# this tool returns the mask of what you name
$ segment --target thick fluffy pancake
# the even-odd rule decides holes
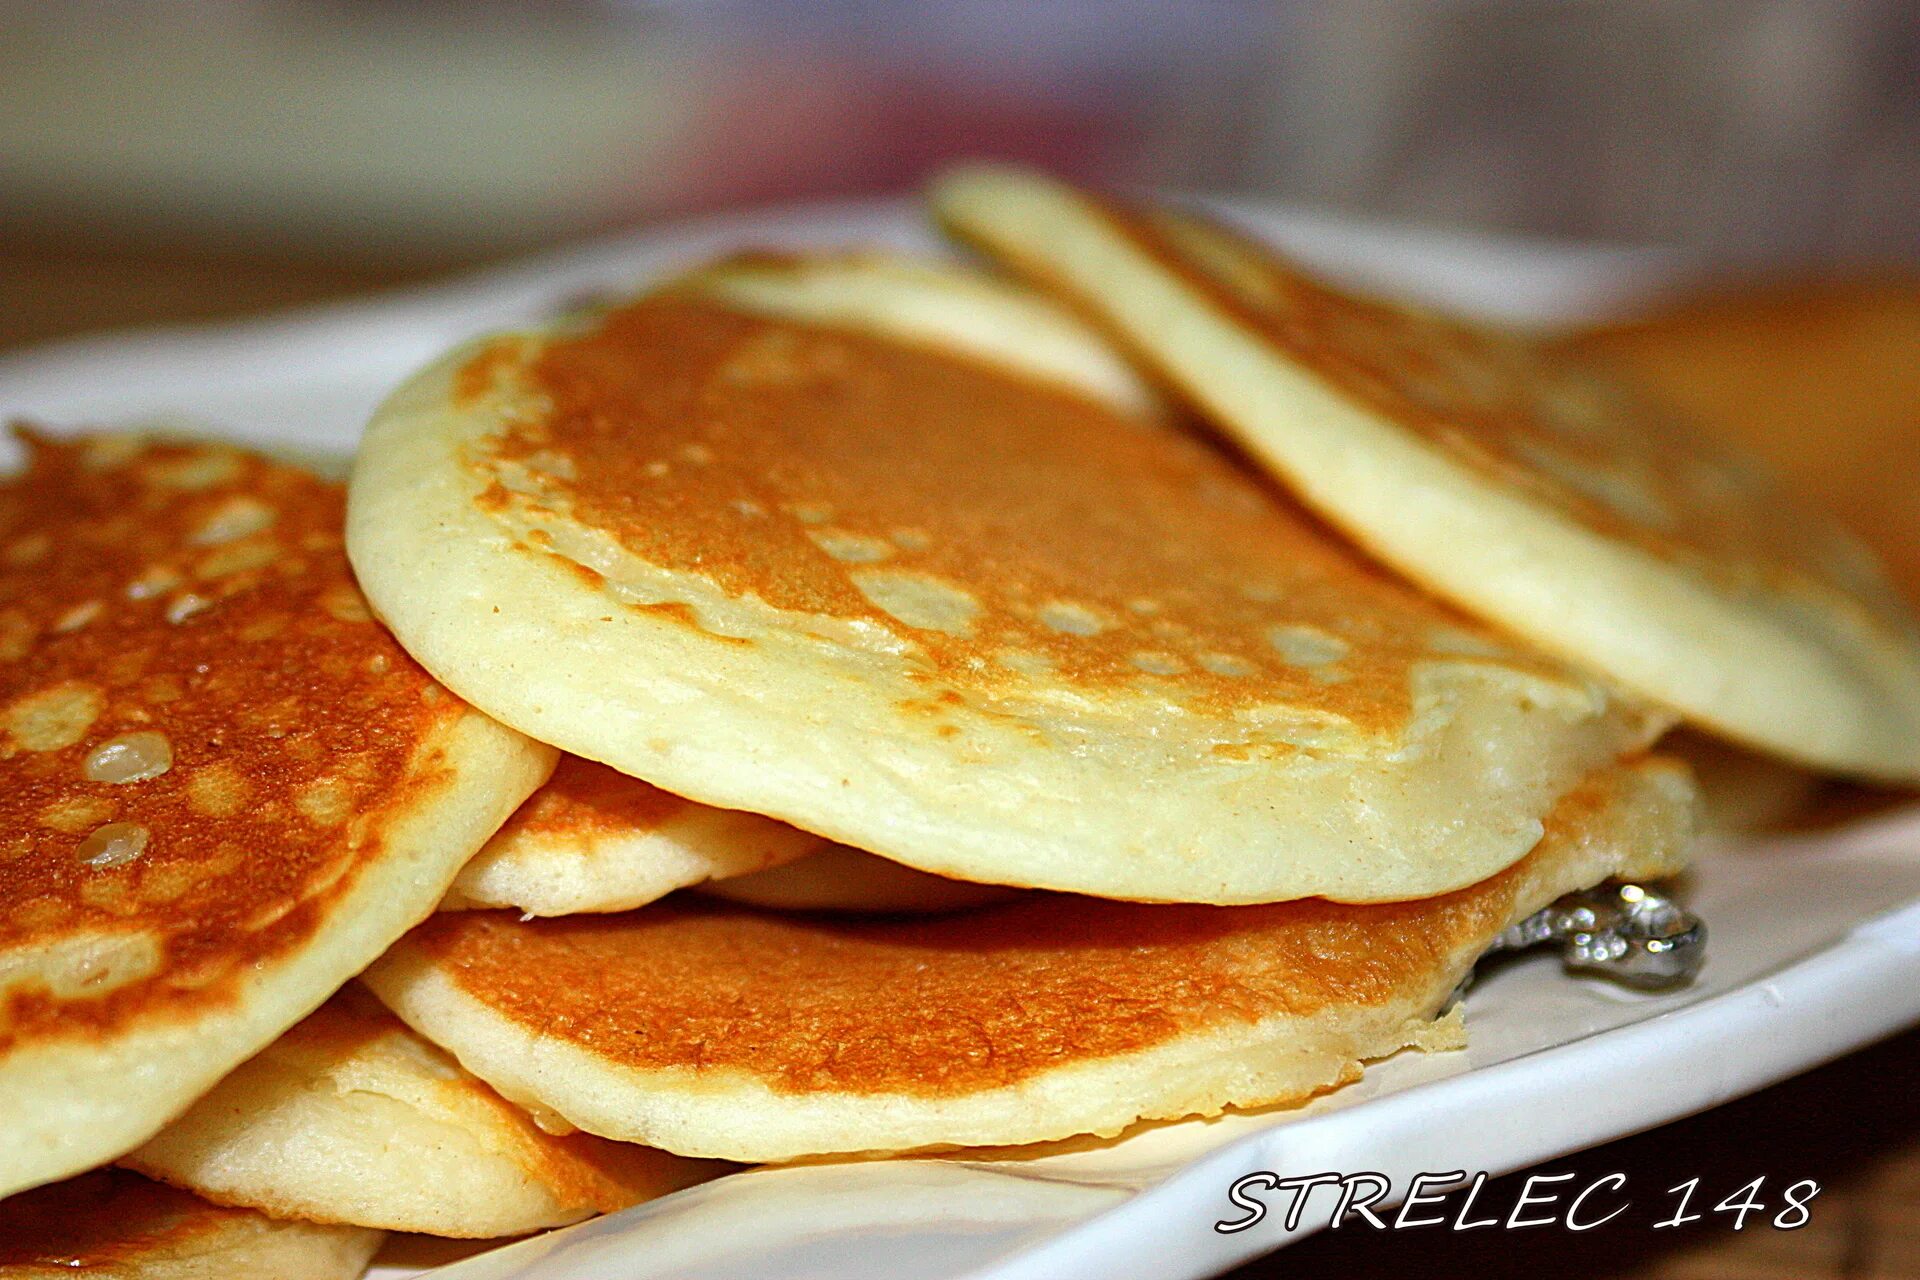
[[[278,1217],[343,1223],[444,1236],[482,1238],[520,1234],[618,1210],[678,1189],[724,1168],[577,1133],[554,1135],[408,1029],[366,993],[349,987],[228,1077],[122,1164],[220,1203],[256,1208]]]
[[[462,705],[422,671],[369,615],[342,554],[340,488],[232,449],[103,438],[84,444],[35,443],[32,470],[0,489],[0,850],[0,1133],[0,1192],[65,1176],[124,1154],[340,986],[438,903],[459,867],[552,767],[553,753]]]
[[[1729,442],[1762,455],[1801,491],[1856,530],[1883,557],[1909,601],[1920,601],[1920,485],[1915,485],[1912,459],[1920,446],[1920,276],[1909,274],[1876,278],[1757,285],[1692,297],[1624,323],[1566,338],[1562,350],[1596,360],[1671,403]]]
[[[220,1207],[126,1171],[107,1169],[0,1201],[0,1280],[48,1280],[80,1274],[110,1280],[210,1280],[215,1277],[248,1277],[263,1280],[357,1280],[383,1239],[380,1231],[274,1220],[249,1209]]]
[[[801,859],[749,875],[701,885],[701,893],[768,909],[893,914],[920,914],[952,911],[1010,897],[1018,890],[938,876],[843,845],[828,845]]]
[[[760,872],[822,848],[822,838],[759,815],[704,806],[579,757],[565,756],[550,779],[508,821],[461,872],[443,908],[510,907],[538,916],[627,910],[655,900],[678,888]]]
[[[1728,736],[1815,766],[1893,779],[1920,779],[1920,632],[1866,549],[1825,520],[1801,509],[1767,478],[1692,435],[1687,424],[1531,344],[1442,318],[1346,296],[1306,276],[1265,246],[1193,216],[1117,205],[1032,174],[971,169],[945,179],[933,199],[949,226],[1093,311],[1325,517],[1414,581],[1550,650],[1582,662]]]
[[[1023,1143],[1118,1130],[1133,1122],[1290,1101],[1356,1076],[1360,1062],[1428,1042],[1447,996],[1500,930],[1564,893],[1617,874],[1658,875],[1678,867],[1691,828],[1693,791],[1683,767],[1655,761],[1598,776],[1563,799],[1536,851],[1490,880],[1438,898],[1395,904],[1345,905],[1316,900],[1250,907],[1133,904],[1047,893],[930,921],[862,923],[760,913],[742,908],[661,903],[624,916],[521,922],[504,913],[441,914],[422,925],[368,973],[366,980],[404,1019],[510,1097],[537,1100],[583,1128],[687,1153],[761,1161],[824,1153]]]
[[[1426,895],[1481,880],[1531,849],[1555,796],[1647,738],[1659,720],[1552,661],[1500,639],[1389,577],[1201,445],[1151,422],[1102,383],[989,362],[975,334],[996,319],[986,287],[933,288],[924,271],[872,260],[736,263],[567,330],[497,339],[452,355],[399,390],[370,425],[351,483],[349,549],[371,599],[414,654],[459,692],[532,735],[711,804],[760,812],[940,875],[1143,899],[1238,902],[1320,895],[1359,900]],[[1033,301],[1012,294],[1009,324],[1032,322]],[[951,313],[952,342],[936,346],[934,322]]]

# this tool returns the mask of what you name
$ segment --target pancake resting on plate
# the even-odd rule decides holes
[[[938,875],[1131,899],[1234,903],[1320,896],[1363,902],[1443,893],[1482,880],[1527,854],[1558,796],[1656,734],[1666,717],[1476,624],[1390,577],[1205,447],[1164,426],[1086,331],[1031,299],[968,275],[877,260],[752,260],[715,268],[634,303],[544,332],[493,338],[452,354],[396,392],[370,425],[350,483],[348,549],[371,602],[413,655],[463,697],[532,736],[705,803],[767,814]]]
[[[422,924],[367,973],[365,981],[409,1023],[509,1097],[553,1109],[585,1130],[685,1153],[765,1162],[815,1154],[1038,1142],[1084,1133],[1112,1134],[1135,1122],[1297,1100],[1357,1076],[1361,1063],[1407,1047],[1457,1045],[1458,1025],[1434,1020],[1463,976],[1503,929],[1564,894],[1609,878],[1667,875],[1680,867],[1693,822],[1693,790],[1685,769],[1656,759],[1599,773],[1561,800],[1538,847],[1518,864],[1457,893],[1403,903],[1356,905],[1315,900],[1237,907],[1129,903],[1045,893],[934,920],[864,923],[665,902],[626,915],[523,921],[505,913],[443,913]]]
[[[132,1169],[221,1203],[255,1208],[278,1216],[473,1239],[517,1235],[628,1207],[725,1171],[719,1166],[574,1132],[553,1134],[408,1029],[365,992],[349,987],[241,1067],[150,1141],[120,1162]]]
[[[384,1233],[360,1228],[274,1220],[249,1209],[221,1207],[125,1171],[106,1169],[0,1201],[0,1280],[45,1280],[80,1275],[109,1280],[206,1280],[246,1277],[258,1280],[358,1280],[381,1241]]]
[[[68,1175],[123,1155],[314,1007],[435,907],[461,865],[550,770],[555,753],[471,710],[441,688],[372,619],[343,557],[340,488],[234,449],[101,437],[80,445],[32,441],[32,470],[0,488],[0,753],[8,781],[0,800],[0,1150],[0,1195]]]
[[[939,216],[961,235],[1095,315],[1325,518],[1403,574],[1472,612],[1739,741],[1813,766],[1890,780],[1920,781],[1920,630],[1865,547],[1673,416],[1533,344],[1449,319],[1349,296],[1309,277],[1265,245],[1191,214],[1122,205],[1019,170],[971,169],[950,174],[933,193]]]
[[[806,855],[826,844],[821,838],[753,813],[712,808],[683,798],[590,761],[564,756],[550,779],[507,822],[460,873],[443,908],[512,907],[536,916],[627,910],[648,903],[682,887],[759,872]]]

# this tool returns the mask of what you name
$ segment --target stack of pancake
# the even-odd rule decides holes
[[[479,1237],[523,1233],[628,1205],[746,1162],[1027,1144],[1312,1097],[1395,1051],[1460,1045],[1459,987],[1478,957],[1567,894],[1682,869],[1699,796],[1687,767],[1649,751],[1678,722],[1811,771],[1920,781],[1920,632],[1865,552],[1761,473],[1615,385],[1520,338],[1334,291],[1250,239],[1184,212],[1114,203],[1024,172],[970,170],[935,188],[939,218],[1011,274],[881,257],[732,257],[613,305],[460,348],[398,389],[369,426],[346,489],[231,447],[111,436],[31,441],[31,469],[0,491],[0,995],[0,1195],[0,1277],[98,1257],[156,1276],[187,1255],[260,1274],[355,1275],[384,1229]]]

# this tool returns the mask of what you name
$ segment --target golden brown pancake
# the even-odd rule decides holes
[[[564,756],[549,781],[526,801],[461,872],[443,909],[508,906],[539,916],[632,909],[688,885],[751,875],[805,856],[826,844],[821,838],[756,814],[702,805],[575,756]]]
[[[1766,458],[1804,494],[1858,532],[1880,554],[1909,601],[1920,601],[1920,484],[1914,483],[1913,459],[1920,450],[1920,276],[1889,273],[1878,277],[1761,283],[1682,298],[1625,323],[1570,336],[1562,348],[1578,357],[1596,359],[1672,405],[1728,442]]]
[[[0,902],[0,1192],[62,1177],[122,1155],[312,1008],[435,906],[458,868],[551,768],[552,753],[476,713],[443,690],[372,620],[342,555],[340,488],[231,448],[102,437],[67,445],[32,439],[32,470],[0,489]]]
[[[1864,546],[1679,417],[1531,342],[1458,320],[1349,295],[1311,277],[1270,247],[1196,215],[1105,200],[1023,171],[979,168],[944,178],[933,197],[943,218],[966,237],[1095,314],[1317,512],[1404,575],[1471,612],[1745,744],[1819,768],[1894,780],[1920,780],[1920,628]]]
[[[0,1200],[0,1280],[44,1280],[79,1275],[111,1280],[205,1280],[228,1277],[256,1280],[357,1280],[380,1243],[384,1233],[359,1228],[273,1220],[253,1210],[221,1207],[125,1171],[106,1169]]]
[[[223,1204],[255,1208],[275,1216],[465,1238],[494,1238],[559,1226],[667,1194],[728,1168],[582,1134],[549,1115],[552,1133],[400,1023],[366,992],[350,986],[230,1075],[153,1139],[123,1159],[125,1166]]]
[[[1140,413],[1140,398],[987,357],[974,335],[998,322],[994,290],[971,275],[954,287],[887,259],[831,259],[727,264],[572,327],[490,341],[451,356],[395,394],[371,426],[351,481],[349,548],[370,598],[414,654],[464,696],[539,738],[706,803],[764,813],[927,871],[960,879],[1145,899],[1243,903],[1319,894],[1352,900],[1418,896],[1470,884],[1525,855],[1556,797],[1657,730],[1664,717],[1466,619],[1387,575],[1214,453]],[[1017,293],[1006,302],[1007,325],[1035,323],[1035,302]]]
[[[1501,930],[1562,894],[1609,877],[1667,874],[1683,863],[1694,796],[1684,768],[1654,760],[1597,776],[1561,801],[1538,848],[1518,865],[1463,891],[1407,903],[1347,905],[1315,900],[1247,907],[1134,904],[1048,893],[929,921],[861,923],[675,900],[621,916],[522,921],[506,913],[440,914],[419,927],[365,975],[369,985],[407,1021],[509,1097],[537,1101],[587,1130],[683,1152],[765,1162],[826,1153],[1022,1143],[1119,1130],[1134,1121],[1293,1101],[1357,1075],[1360,1062],[1447,1035],[1432,1022],[1456,984]]]

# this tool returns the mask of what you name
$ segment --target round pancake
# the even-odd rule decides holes
[[[99,437],[85,443],[34,441],[31,471],[0,488],[0,752],[8,781],[0,805],[0,1061],[0,1193],[65,1176],[123,1155],[316,1005],[434,908],[460,866],[552,768],[553,753],[462,705],[421,670],[371,618],[342,554],[340,488],[234,449]]]
[[[1119,205],[1017,170],[977,169],[950,174],[933,193],[940,216],[963,236],[1091,310],[1321,515],[1411,580],[1549,650],[1582,663],[1730,738],[1813,766],[1888,779],[1920,780],[1920,629],[1862,545],[1791,499],[1772,480],[1692,433],[1689,424],[1535,344],[1436,316],[1347,296],[1305,275],[1268,247],[1195,216]]]
[[[374,605],[419,660],[465,697],[531,735],[709,804],[759,812],[942,876],[1127,898],[1229,903],[1321,895],[1357,901],[1427,895],[1477,881],[1525,855],[1555,797],[1655,732],[1663,718],[1471,622],[1384,574],[1204,446],[1160,425],[1097,380],[1015,367],[974,339],[998,323],[986,286],[931,287],[928,270],[875,259],[754,260],[717,268],[567,329],[499,338],[456,352],[400,389],[370,424],[350,485],[349,552]],[[1032,323],[1035,303],[1012,294],[1006,324]],[[932,336],[950,310],[951,342]]]
[[[273,1215],[470,1239],[517,1235],[615,1211],[690,1185],[725,1168],[573,1132],[551,1133],[403,1025],[364,991],[349,987],[230,1075],[182,1116],[120,1163],[218,1203],[256,1208]]]
[[[1439,898],[1359,906],[1316,900],[1246,907],[1136,904],[1048,893],[929,921],[860,922],[667,901],[624,916],[522,922],[505,913],[439,914],[408,935],[364,979],[404,1019],[506,1095],[550,1107],[585,1130],[688,1153],[767,1162],[820,1154],[1038,1142],[1084,1133],[1109,1135],[1136,1121],[1288,1102],[1357,1076],[1360,1063],[1449,1034],[1433,1020],[1475,960],[1502,929],[1563,894],[1618,874],[1638,877],[1676,870],[1691,830],[1693,792],[1685,768],[1658,760],[1598,775],[1561,801],[1537,850],[1489,880]]]
[[[538,916],[627,910],[655,900],[678,888],[760,872],[811,853],[825,843],[822,838],[756,814],[701,805],[577,756],[563,756],[550,780],[523,805],[461,871],[442,909],[509,907]]]
[[[358,1280],[382,1241],[381,1231],[275,1220],[252,1210],[221,1207],[123,1170],[104,1169],[0,1201],[0,1280],[45,1280],[82,1274],[108,1280],[207,1280],[211,1277],[258,1277],[264,1280]]]
[[[938,876],[843,845],[829,845],[799,860],[738,878],[714,881],[699,887],[703,894],[767,909],[885,914],[935,914],[973,907],[1011,897],[1019,890]]]
[[[1920,601],[1920,486],[1913,483],[1912,457],[1920,444],[1920,275],[1908,274],[1750,284],[1676,300],[1629,321],[1565,337],[1559,349],[1580,358],[1595,360],[1687,414],[1724,440],[1762,456],[1803,493],[1861,535],[1884,560],[1909,602]]]

